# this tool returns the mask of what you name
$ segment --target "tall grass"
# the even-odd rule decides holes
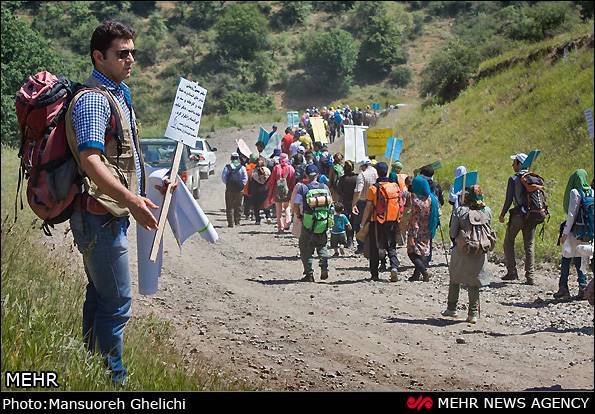
[[[531,62],[521,62],[490,77],[486,77],[464,91],[459,98],[449,104],[411,111],[381,119],[378,125],[393,128],[404,138],[404,147],[401,158],[408,173],[419,166],[440,159],[443,167],[436,172],[435,178],[447,187],[452,182],[454,169],[459,165],[465,165],[467,169],[479,171],[479,183],[484,192],[487,203],[493,210],[495,227],[500,239],[495,253],[502,254],[502,242],[506,226],[496,221],[504,201],[507,179],[513,172],[509,155],[539,148],[542,152],[532,169],[545,178],[551,218],[545,229],[544,240],[537,238],[536,253],[538,257],[550,259],[559,258],[560,250],[556,245],[559,223],[565,219],[562,203],[563,195],[568,178],[577,168],[584,168],[593,177],[593,142],[588,137],[583,111],[594,106],[594,57],[592,47],[570,52],[567,59],[559,59],[553,64],[544,58]],[[451,208],[447,205],[445,213],[447,218]]]
[[[13,206],[18,158],[15,150],[2,147],[1,302],[1,360],[2,382],[6,371],[28,370],[35,371],[54,371],[58,373],[59,390],[114,390],[113,385],[100,357],[85,350],[81,335],[82,307],[86,278],[81,266],[72,263],[72,255],[77,254],[70,234],[55,232],[53,238],[45,238],[39,228],[40,224],[28,207],[19,212],[19,220],[14,222]],[[129,383],[122,389],[131,390],[241,390],[246,386],[230,380],[226,373],[222,376],[211,374],[208,361],[186,360],[172,345],[173,329],[171,325],[153,316],[137,317],[133,316],[124,335],[124,360],[129,372]]]

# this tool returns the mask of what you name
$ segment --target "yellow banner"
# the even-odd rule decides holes
[[[320,117],[310,117],[310,121],[312,128],[314,136],[314,141],[324,143],[328,143],[327,135],[326,134],[326,130],[324,126],[324,120]]]
[[[389,137],[393,136],[393,130],[389,128],[369,128],[366,132],[366,141],[368,149],[368,155],[384,156],[388,139]]]

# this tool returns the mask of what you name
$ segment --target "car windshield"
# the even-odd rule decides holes
[[[159,143],[153,144],[144,142],[146,143],[141,143],[141,147],[143,155],[144,161],[148,164],[154,167],[160,167],[171,168],[176,147],[176,143]],[[187,169],[185,160],[184,151],[181,159],[179,171],[183,171]]]
[[[201,141],[196,141],[196,145],[195,149],[198,150],[204,150],[203,142]]]

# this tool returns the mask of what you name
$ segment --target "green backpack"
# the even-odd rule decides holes
[[[330,226],[332,226],[333,217],[331,213],[331,208],[332,198],[327,189],[321,188],[310,188],[306,194],[304,208],[303,224],[304,228],[316,234],[324,234]]]
[[[333,183],[334,187],[337,187],[340,179],[344,174],[344,169],[343,165],[339,164],[335,164],[333,165],[333,169],[335,172],[334,181]]]

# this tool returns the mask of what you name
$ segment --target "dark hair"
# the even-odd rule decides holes
[[[293,130],[289,127],[288,126],[285,130],[286,135],[287,133],[291,133],[292,131]]]
[[[336,202],[335,205],[335,212],[340,213],[342,213],[344,210],[344,205],[340,202]]]
[[[430,166],[428,165],[421,167],[420,172],[421,174],[428,177],[432,177],[434,174],[434,169]]]
[[[110,47],[113,40],[116,39],[134,39],[136,32],[129,26],[120,22],[112,20],[106,20],[95,29],[92,35],[90,43],[90,54],[93,65],[95,65],[95,60],[93,57],[93,51],[98,50],[104,55],[106,51]]]
[[[303,155],[298,153],[293,156],[294,165],[301,165],[304,161]]]

